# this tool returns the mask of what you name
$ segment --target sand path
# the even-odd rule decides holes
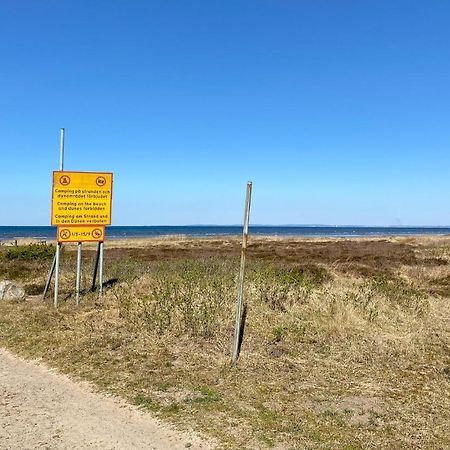
[[[0,449],[158,449],[211,449],[212,445],[202,441],[197,436],[176,431],[147,414],[114,397],[101,395],[92,391],[86,383],[76,383],[65,376],[50,370],[45,365],[25,361],[0,348]]]

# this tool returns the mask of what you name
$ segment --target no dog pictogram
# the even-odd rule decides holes
[[[98,176],[96,180],[96,184],[101,187],[105,185],[106,184],[106,180],[105,177],[101,176]]]
[[[98,239],[100,239],[102,237],[103,233],[102,229],[98,228],[97,228],[93,230],[92,233],[93,238]]]

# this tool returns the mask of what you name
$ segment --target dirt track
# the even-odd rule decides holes
[[[122,401],[115,398],[103,396],[91,391],[88,385],[76,383],[64,376],[51,371],[43,365],[24,361],[8,352],[0,348],[0,449],[137,449],[208,449],[212,446],[200,441],[199,437],[180,433],[167,427],[149,415],[129,406]]]

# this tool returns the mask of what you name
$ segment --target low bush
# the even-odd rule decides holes
[[[45,260],[49,259],[53,257],[55,253],[55,247],[52,245],[31,244],[27,245],[23,245],[11,247],[5,254],[5,258],[9,260]]]
[[[303,265],[299,265],[291,267],[282,265],[258,266],[254,267],[249,277],[254,284],[260,300],[274,310],[285,311],[294,305],[305,302],[312,291],[319,287],[331,278],[326,269],[314,264]]]
[[[210,336],[220,328],[225,308],[232,303],[236,292],[235,281],[235,273],[231,271],[227,262],[215,261],[188,261],[173,263],[161,263],[133,283],[125,283],[115,288],[114,293],[119,302],[122,316],[161,335],[167,332],[184,333],[192,335]]]

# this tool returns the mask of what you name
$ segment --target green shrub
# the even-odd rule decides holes
[[[323,268],[317,265],[307,264],[308,265],[284,266],[280,265],[260,266],[255,267],[249,275],[255,286],[261,302],[265,303],[272,309],[281,311],[285,311],[295,304],[304,303],[311,292],[330,279],[329,273]]]
[[[5,258],[9,260],[44,260],[52,258],[55,253],[55,247],[52,245],[30,244],[28,245],[23,245],[11,247],[5,254]]]
[[[24,285],[24,289],[27,295],[38,295],[43,293],[45,285],[43,284],[31,283]]]
[[[191,335],[212,336],[223,324],[223,318],[227,305],[233,304],[236,289],[235,282],[235,271],[231,270],[227,261],[213,260],[203,261],[164,262],[156,265],[137,282],[142,284],[139,288],[134,287],[129,283],[119,286],[113,291],[119,301],[121,308],[121,315],[143,325],[161,335],[169,331],[179,334],[186,333]]]

